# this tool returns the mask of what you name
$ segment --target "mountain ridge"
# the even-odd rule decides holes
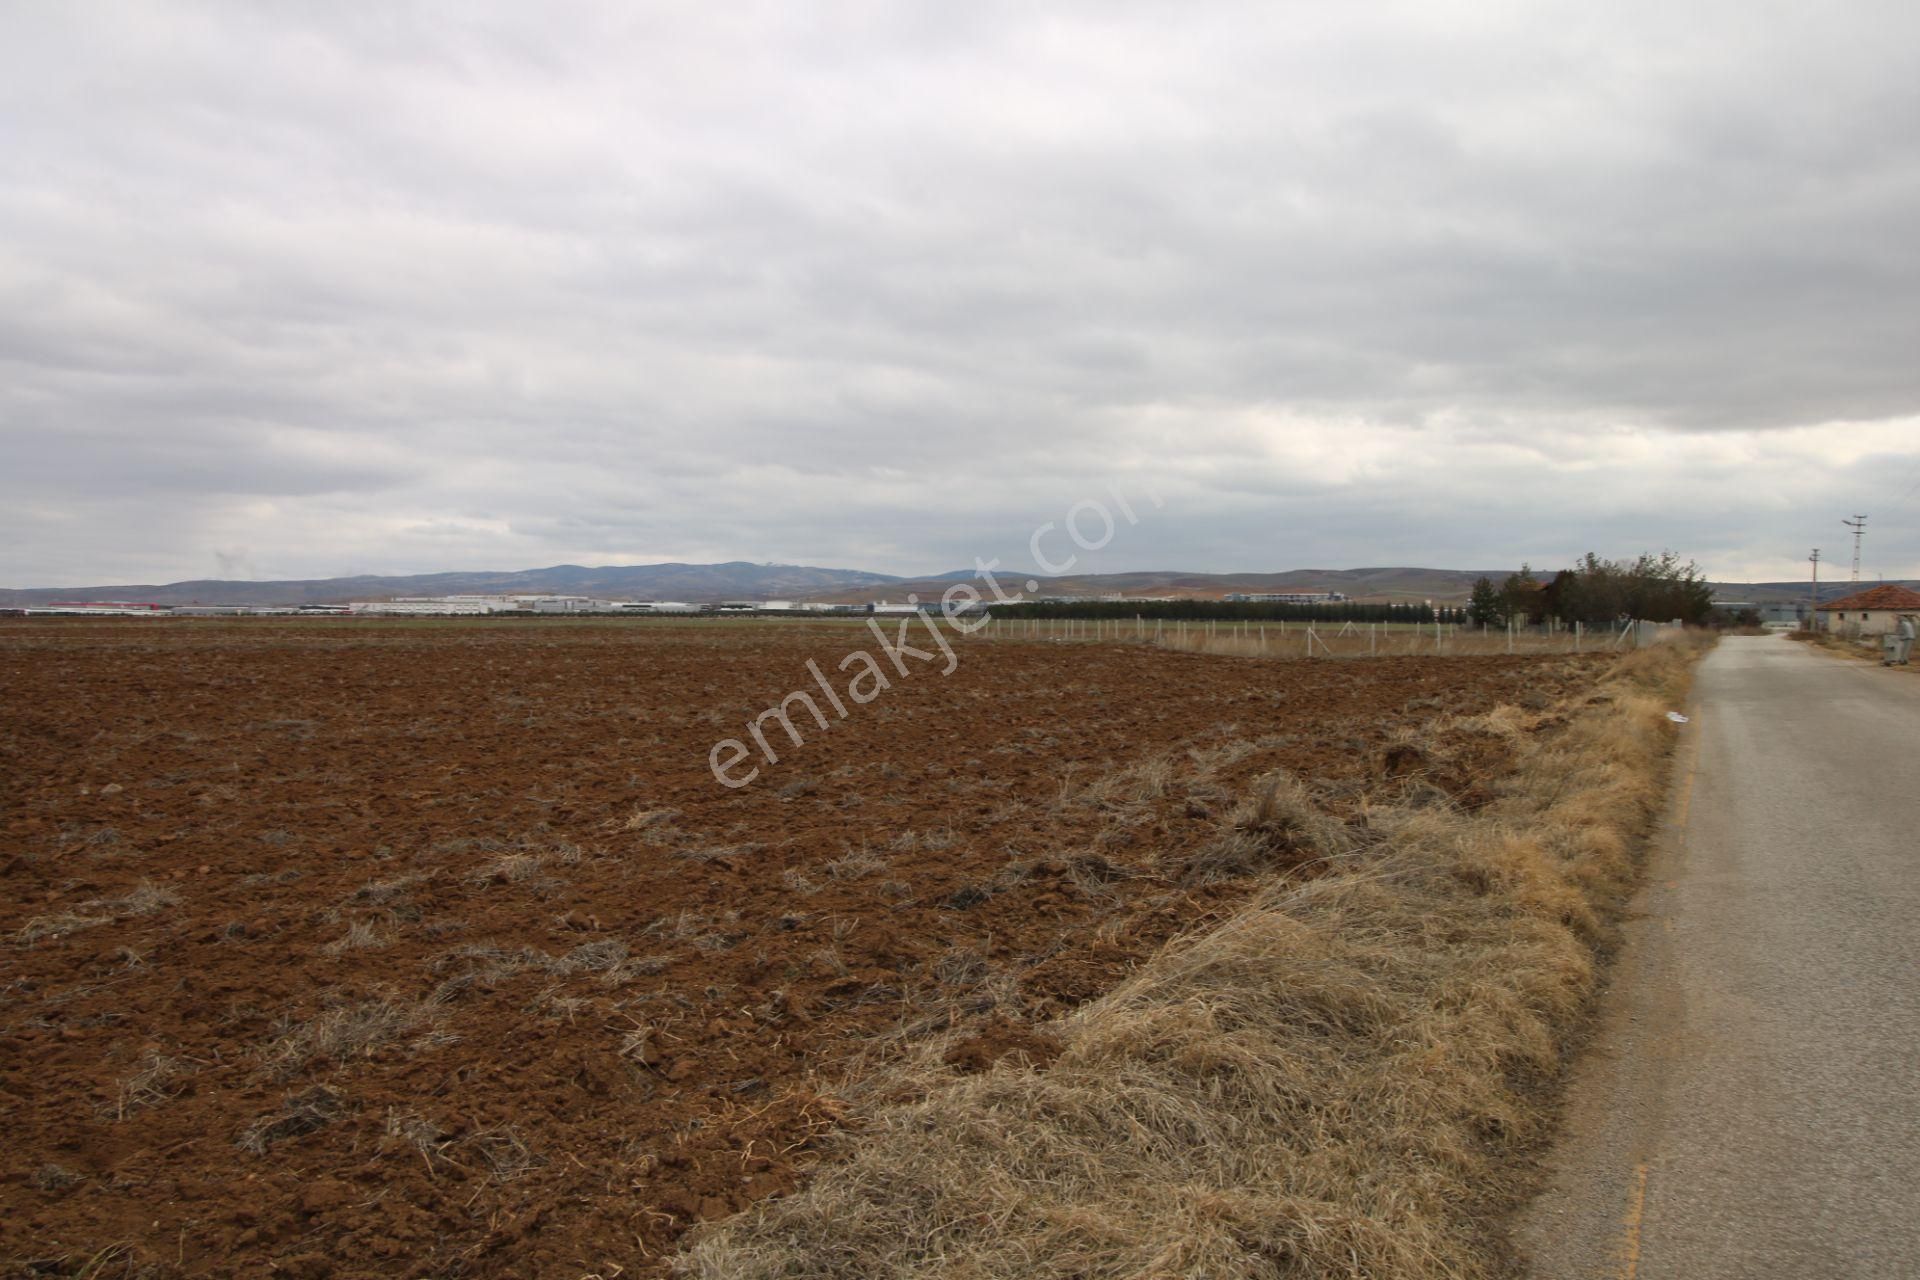
[[[419,595],[544,593],[680,599],[702,603],[721,599],[783,597],[808,598],[822,591],[881,588],[899,579],[865,571],[733,561],[714,564],[675,562],[640,565],[558,565],[511,571],[452,571],[407,575],[356,575],[330,578],[250,581],[205,579],[169,583],[0,589],[0,606],[21,607],[93,599],[127,600],[171,605],[248,603],[282,605],[343,603],[352,600]]]
[[[368,575],[263,581],[202,579],[170,583],[0,589],[0,607],[22,608],[85,600],[125,600],[165,604],[327,604],[415,595],[554,593],[712,603],[739,598],[852,603],[875,598],[935,600],[958,582],[986,586],[972,569],[909,577],[859,570],[741,561],[706,564],[675,562],[635,565],[559,565],[512,571],[448,571],[408,575]],[[1233,592],[1336,592],[1373,601],[1464,602],[1479,576],[1500,582],[1511,570],[1376,566],[1345,569],[1298,569],[1265,573],[1213,573],[1183,570],[1152,570],[1040,577],[1003,570],[995,575],[1004,593],[1049,595],[1177,595],[1214,598]],[[1762,603],[1805,600],[1809,591],[1806,582],[1712,583],[1720,597]],[[1820,599],[1833,600],[1871,584],[1821,583]]]

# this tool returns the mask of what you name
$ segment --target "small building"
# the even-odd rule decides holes
[[[1920,593],[1896,584],[1884,584],[1818,605],[1821,628],[1834,633],[1857,636],[1889,634],[1894,630],[1903,616],[1920,617]]]

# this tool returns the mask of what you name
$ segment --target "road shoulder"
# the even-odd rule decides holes
[[[1560,1132],[1544,1161],[1542,1189],[1515,1219],[1515,1240],[1535,1280],[1631,1279],[1638,1271],[1641,1221],[1655,1154],[1666,1123],[1666,1098],[1634,1087],[1649,1060],[1676,1057],[1686,1039],[1686,1011],[1682,991],[1666,977],[1673,972],[1672,902],[1682,860],[1702,728],[1699,704],[1689,701],[1687,724],[1676,750],[1669,799],[1650,841],[1645,879],[1622,915],[1620,944],[1609,965],[1598,1000],[1592,1030],[1568,1077]]]

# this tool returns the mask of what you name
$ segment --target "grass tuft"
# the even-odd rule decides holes
[[[123,1119],[135,1111],[160,1105],[176,1096],[185,1080],[194,1073],[193,1065],[184,1060],[150,1052],[141,1061],[135,1073],[120,1082],[112,1112],[116,1119]]]
[[[437,1007],[430,1003],[397,1000],[381,997],[327,1010],[311,1020],[285,1027],[266,1047],[264,1053],[270,1071],[281,1079],[290,1078],[318,1062],[345,1063],[353,1059],[370,1056],[377,1050],[432,1022]]]
[[[1351,846],[1342,825],[1322,812],[1297,779],[1277,774],[1264,779],[1252,796],[1235,808],[1225,829],[1188,855],[1179,871],[1182,883],[1194,885],[1297,867],[1336,855]]]
[[[376,921],[370,919],[352,920],[345,935],[326,944],[321,948],[326,954],[335,955],[357,950],[382,948],[391,944],[393,935],[382,929]]]
[[[264,1155],[277,1143],[316,1132],[330,1124],[344,1111],[344,1103],[339,1093],[318,1085],[284,1098],[279,1110],[260,1117],[245,1127],[236,1138],[236,1145],[254,1155]]]
[[[28,946],[45,940],[62,938],[83,930],[112,923],[111,916],[91,916],[74,913],[60,913],[32,917],[12,933],[12,939],[17,945]]]
[[[179,903],[179,895],[172,890],[143,878],[134,888],[120,897],[90,901],[85,906],[109,911],[116,917],[141,917],[156,914]]]

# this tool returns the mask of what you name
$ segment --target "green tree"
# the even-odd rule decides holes
[[[1488,577],[1483,576],[1475,580],[1467,610],[1468,621],[1473,625],[1488,628],[1503,628],[1506,624],[1508,614],[1501,594]]]
[[[1504,615],[1502,621],[1510,620],[1524,624],[1537,623],[1543,615],[1544,601],[1540,582],[1528,563],[1523,563],[1521,569],[1507,577],[1499,593]]]
[[[1605,626],[1628,618],[1701,624],[1707,621],[1712,609],[1712,589],[1695,563],[1683,561],[1671,550],[1655,553],[1643,553],[1632,561],[1607,561],[1589,551],[1562,586],[1555,602],[1555,615],[1567,623],[1580,622],[1589,626]]]

